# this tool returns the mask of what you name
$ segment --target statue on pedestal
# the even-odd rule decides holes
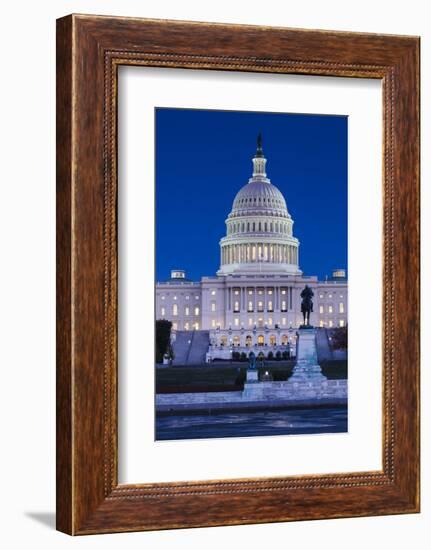
[[[302,291],[300,295],[302,299],[301,306],[301,311],[303,315],[304,323],[303,321],[303,326],[310,326],[310,313],[313,312],[313,303],[312,299],[314,294],[311,288],[307,284]]]

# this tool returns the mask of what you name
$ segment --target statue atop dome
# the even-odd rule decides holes
[[[260,131],[257,138],[257,149],[256,153],[255,158],[263,158],[262,140],[262,135]]]

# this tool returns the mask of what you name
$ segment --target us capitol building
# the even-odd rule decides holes
[[[220,241],[220,267],[215,277],[203,277],[198,283],[187,280],[185,271],[180,269],[172,270],[170,280],[156,283],[156,318],[171,320],[176,363],[210,361],[217,358],[228,359],[236,351],[249,353],[251,347],[267,356],[271,350],[274,355],[278,352],[294,355],[297,328],[302,322],[300,293],[307,284],[314,292],[314,310],[310,316],[310,324],[326,329],[347,326],[347,281],[344,269],[334,270],[330,279],[320,282],[316,276],[304,276],[299,267],[299,242],[293,233],[293,220],[288,211],[285,199],[279,189],[272,184],[266,173],[266,159],[263,154],[261,138],[259,134],[256,153],[253,159],[253,173],[247,184],[240,189],[233,202],[232,209],[226,220],[226,235]]]

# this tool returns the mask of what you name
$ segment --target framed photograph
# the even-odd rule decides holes
[[[419,39],[415,37],[108,17],[71,15],[57,21],[57,529],[70,534],[85,534],[419,512]]]

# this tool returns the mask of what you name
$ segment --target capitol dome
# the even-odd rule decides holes
[[[232,209],[226,220],[226,236],[220,240],[221,254],[221,265],[218,274],[247,273],[255,272],[282,273],[297,275],[301,274],[298,265],[298,257],[299,241],[293,235],[293,221],[288,211],[285,199],[279,189],[272,184],[266,173],[266,159],[263,154],[261,135],[258,135],[257,150],[253,160],[253,173],[247,184],[241,188],[234,199]]]

